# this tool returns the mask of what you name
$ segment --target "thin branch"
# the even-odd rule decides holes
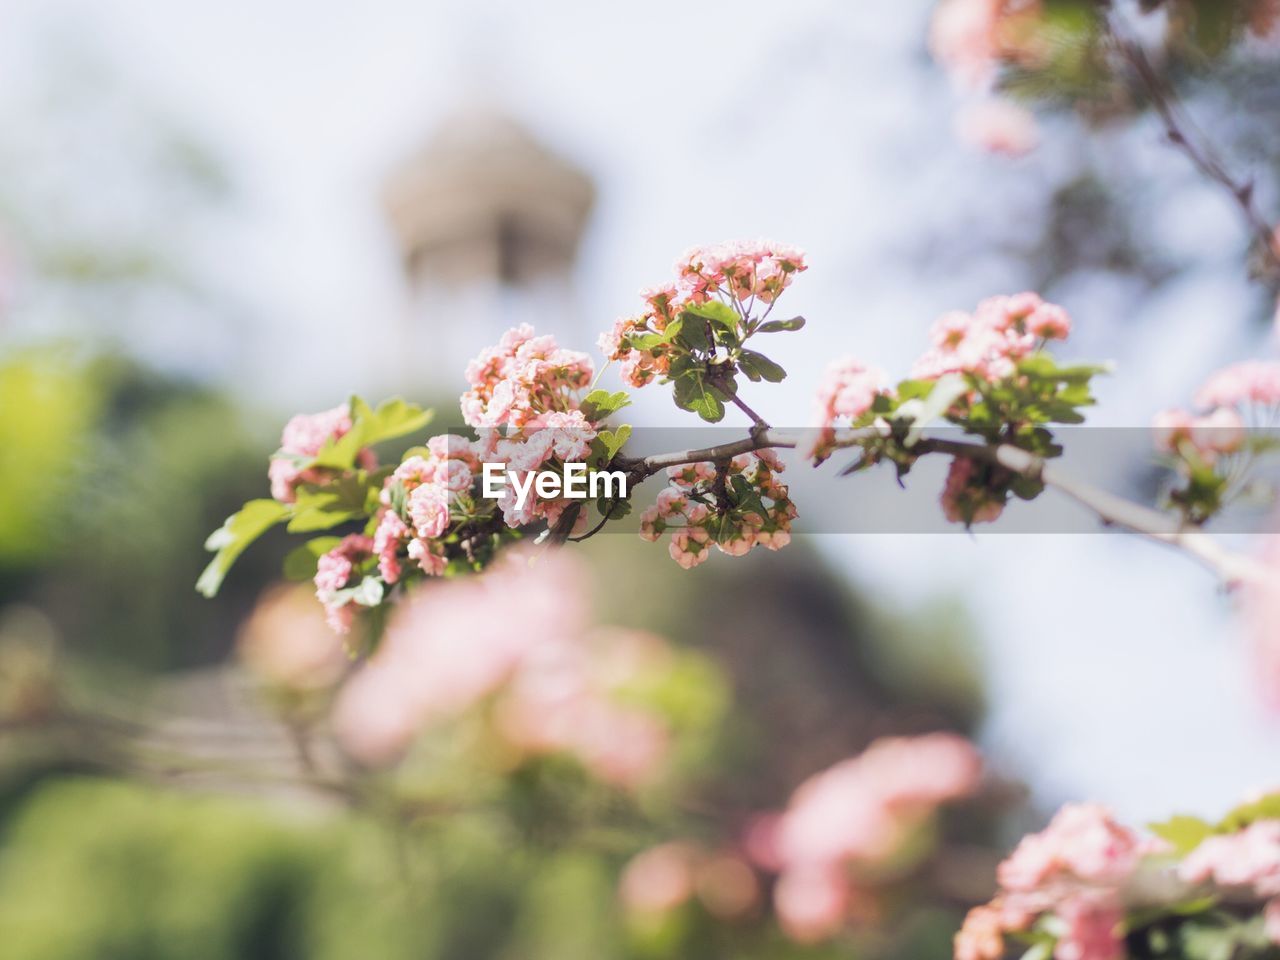
[[[1132,69],[1135,76],[1163,123],[1167,139],[1186,156],[1201,174],[1224,189],[1240,209],[1249,228],[1274,271],[1280,271],[1280,250],[1277,250],[1275,225],[1269,223],[1256,207],[1254,182],[1235,177],[1209,141],[1199,130],[1187,114],[1175,91],[1156,69],[1140,44],[1120,34],[1115,25],[1111,24],[1110,29],[1119,52]]]
[[[925,437],[912,450],[919,454],[937,452],[992,462],[1026,478],[1041,481],[1094,513],[1106,526],[1113,526],[1182,550],[1215,573],[1228,588],[1261,579],[1266,572],[1260,563],[1223,547],[1214,537],[1200,530],[1187,528],[1165,513],[1128,500],[1074,478],[1035,455],[1014,446]],[[767,429],[747,438],[710,447],[651,456],[617,464],[628,471],[634,484],[668,467],[725,459],[766,448],[793,449],[802,444],[805,434]],[[873,429],[838,430],[833,446],[841,448],[856,446],[882,434]]]

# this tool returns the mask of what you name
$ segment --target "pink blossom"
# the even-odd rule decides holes
[[[308,591],[303,588],[276,586],[265,593],[237,634],[237,647],[240,658],[251,672],[271,686],[300,691],[320,690],[333,685],[340,677],[347,663],[347,657]]]
[[[978,469],[972,459],[967,457],[957,457],[952,459],[941,500],[944,515],[949,522],[957,522],[969,525],[998,520],[1005,506],[1003,497],[988,489],[980,479]]]
[[[1213,374],[1196,394],[1196,403],[1204,408],[1223,407],[1242,407],[1255,404],[1266,407],[1273,407],[1280,403],[1280,362],[1245,361],[1227,367]]]
[[[700,526],[687,529],[680,529],[673,532],[669,546],[669,554],[683,569],[690,569],[704,562],[709,555],[708,546],[711,537]]]
[[[1280,820],[1259,820],[1233,834],[1211,837],[1201,842],[1181,863],[1178,870],[1180,878],[1189,883],[1203,883],[1209,880],[1227,887],[1247,887],[1263,897],[1280,896]]]
[[[433,482],[421,485],[410,493],[407,503],[407,509],[417,536],[426,539],[440,538],[449,525],[449,496],[446,488]]]
[[[937,806],[972,794],[977,787],[981,769],[977,752],[966,740],[948,733],[912,738],[892,738],[875,741],[861,756],[842,762],[810,778],[797,789],[778,824],[776,843],[780,861],[786,865],[856,861],[877,861],[891,854],[905,835],[927,818]]]
[[[1003,0],[941,0],[934,9],[929,32],[929,48],[932,55],[947,71],[957,85],[970,89],[982,88],[990,83],[994,75],[998,51],[996,35]]]
[[[625,867],[621,877],[619,895],[623,905],[630,912],[649,915],[666,913],[689,901],[694,893],[694,865],[698,857],[698,851],[689,845],[680,843],[667,843],[646,850],[634,857]]]
[[[580,409],[567,412],[558,412],[548,415],[543,424],[543,429],[550,432],[556,456],[563,462],[583,462],[589,453],[591,445],[597,434],[595,427],[588,422]]]
[[[1116,885],[1129,878],[1146,849],[1135,833],[1117,823],[1106,808],[1091,804],[1076,804],[1063,807],[1043,832],[1026,837],[998,869],[998,880],[1005,891],[1032,892],[1054,879],[1068,879],[1094,884]]]
[[[957,116],[958,133],[964,141],[985,151],[1010,157],[1021,157],[1033,151],[1039,143],[1039,133],[1034,114],[1022,106],[1002,97],[984,99],[970,105]]]
[[[299,485],[324,483],[336,474],[332,469],[307,466],[324,448],[328,442],[338,440],[352,429],[353,424],[348,405],[344,404],[329,410],[314,414],[299,414],[290,419],[283,430],[280,450],[271,458],[268,471],[273,498],[290,504],[296,500],[296,489]],[[376,460],[371,451],[364,449],[358,453],[359,465],[366,469],[376,468]]]
[[[825,866],[816,866],[786,871],[778,880],[774,893],[775,908],[782,928],[790,938],[801,943],[815,943],[831,936],[842,928],[852,894],[847,879],[839,869]]]
[[[856,423],[868,413],[877,397],[885,392],[883,388],[885,376],[881,371],[867,367],[853,357],[846,356],[833,361],[827,368],[819,382],[815,398],[812,433],[803,454],[819,463],[833,453],[837,423]]]
[[[1073,897],[1057,907],[1057,915],[1065,924],[1065,930],[1059,939],[1054,952],[1054,960],[1124,960],[1126,955],[1122,937],[1123,913],[1116,905],[1088,897]]]
[[[1006,925],[1003,911],[995,904],[974,907],[969,911],[961,928],[954,937],[954,960],[1001,960],[1005,954],[1004,935],[1009,929]]]
[[[552,336],[535,336],[532,326],[525,324],[507,331],[496,346],[487,348],[468,364],[466,374],[470,388],[460,400],[464,421],[475,428],[508,427],[519,428],[540,415],[578,409],[578,392],[590,385],[594,368],[588,355],[559,347]]]
[[[527,552],[513,549],[482,575],[420,587],[396,608],[380,647],[340,691],[332,720],[339,741],[352,756],[371,767],[397,762],[422,732],[476,708],[513,753],[531,755],[562,752],[574,757],[600,781],[632,789],[657,777],[668,754],[668,732],[661,718],[646,708],[626,702],[622,692],[630,684],[659,678],[671,667],[666,644],[652,635],[621,631],[588,632],[581,569],[565,552],[539,556],[534,564]]]
[[[390,585],[398,582],[402,573],[402,568],[398,555],[400,549],[407,544],[413,532],[394,510],[383,508],[373,538],[373,551],[378,556],[379,572],[385,582]]]
[[[1158,412],[1153,419],[1154,440],[1158,450],[1180,455],[1183,444],[1189,444],[1203,461],[1211,464],[1221,454],[1234,452],[1243,445],[1245,425],[1239,414],[1231,407],[1219,407],[1206,416],[1195,416],[1184,410],[1172,408]]]
[[[314,581],[317,597],[324,606],[330,625],[336,633],[345,633],[349,631],[355,613],[354,604],[337,596],[340,591],[354,584],[359,574],[359,565],[374,555],[374,540],[363,535],[353,534],[344,538],[338,545],[318,559]]]

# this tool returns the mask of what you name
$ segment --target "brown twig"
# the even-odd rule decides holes
[[[1164,125],[1166,138],[1185,155],[1202,175],[1223,188],[1239,208],[1262,253],[1276,273],[1280,275],[1280,252],[1277,248],[1276,229],[1256,207],[1254,182],[1235,177],[1211,143],[1190,118],[1173,88],[1155,67],[1140,44],[1120,33],[1113,22],[1109,27],[1117,49],[1128,65]]]
[[[912,448],[916,454],[939,453],[968,457],[993,463],[1029,479],[1039,480],[1094,513],[1103,523],[1182,550],[1215,573],[1228,588],[1261,579],[1265,572],[1258,562],[1227,549],[1212,536],[1197,529],[1189,529],[1170,516],[1078,480],[1039,457],[1009,444],[993,445],[978,442],[925,437]],[[656,455],[620,464],[637,483],[668,467],[700,462],[715,462],[764,448],[794,449],[803,442],[803,434],[768,429],[746,438],[710,447]],[[881,433],[871,429],[852,429],[837,432],[835,446],[841,448],[858,446]]]

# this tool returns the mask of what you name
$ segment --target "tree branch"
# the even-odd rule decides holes
[[[1113,526],[1182,550],[1217,575],[1228,589],[1263,578],[1267,574],[1261,563],[1227,549],[1212,536],[1200,530],[1187,528],[1169,515],[1078,480],[1039,457],[1014,446],[925,437],[911,449],[916,454],[940,453],[983,460],[1055,489],[1095,514],[1104,525]],[[769,429],[743,439],[709,447],[656,455],[634,460],[618,458],[616,465],[627,471],[635,484],[666,468],[701,462],[716,462],[765,448],[794,449],[804,441],[805,433]],[[838,430],[834,443],[837,448],[854,447],[882,434],[873,428]]]
[[[1236,179],[1222,159],[1188,116],[1177,94],[1156,69],[1139,43],[1122,35],[1113,22],[1109,28],[1121,55],[1131,68],[1141,87],[1164,124],[1167,139],[1186,156],[1201,174],[1224,189],[1240,209],[1249,228],[1273,271],[1280,273],[1280,252],[1277,248],[1275,226],[1267,221],[1256,208],[1253,181]]]

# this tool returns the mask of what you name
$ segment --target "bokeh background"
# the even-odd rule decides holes
[[[400,821],[375,804],[320,800],[296,784],[290,724],[234,650],[287,547],[271,538],[241,560],[215,603],[195,595],[204,537],[242,501],[265,491],[265,460],[289,414],[397,392],[451,414],[466,359],[525,319],[582,350],[691,244],[761,234],[804,246],[811,268],[786,295],[810,325],[777,346],[788,384],[748,398],[775,423],[804,423],[819,370],[841,351],[900,372],[918,353],[934,317],[994,293],[1034,288],[1073,313],[1072,357],[1117,360],[1091,424],[1137,428],[1224,362],[1271,353],[1274,300],[1244,269],[1248,238],[1234,205],[1166,145],[1151,117],[1043,116],[1036,151],[1014,158],[976,149],[956,132],[957,96],[925,49],[930,3],[648,4],[625,10],[573,4],[300,3],[2,0],[0,29],[0,955],[7,957],[353,957],[856,956],[885,946],[797,947],[762,920],[727,940],[696,925],[651,936],[628,927],[614,892],[619,864],[679,822],[669,795],[599,849],[578,836],[576,773],[501,795],[517,832],[451,808],[403,843]],[[976,737],[998,782],[958,825],[972,871],[1060,801],[1092,797],[1138,823],[1177,810],[1213,814],[1280,779],[1275,722],[1254,692],[1249,654],[1228,602],[1186,558],[1114,535],[823,535],[815,522],[788,552],[682,571],[638,538],[600,537],[586,552],[593,604],[604,623],[655,631],[706,665],[689,696],[708,743],[688,765],[684,792],[722,823],[783,802],[800,780],[882,735],[950,728]],[[1231,158],[1259,175],[1259,204],[1276,208],[1278,76],[1257,51],[1196,81],[1189,107]],[[942,882],[893,947],[903,957],[945,956],[956,909],[987,892]],[[1138,449],[1104,469],[1113,488],[1151,497],[1151,460]],[[679,426],[681,416],[654,387],[628,413],[639,426]]]

